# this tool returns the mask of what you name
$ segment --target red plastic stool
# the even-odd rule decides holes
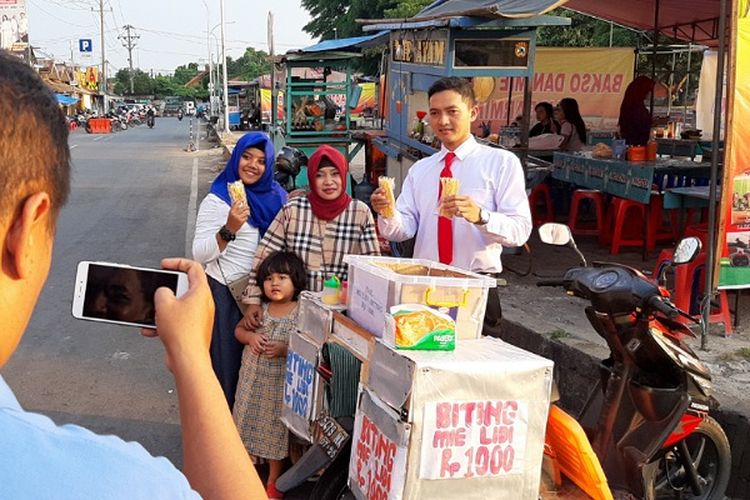
[[[597,190],[589,190],[579,189],[573,192],[568,220],[568,224],[571,230],[574,235],[591,236],[597,236],[601,235],[604,222],[604,198],[603,193]],[[583,200],[589,200],[593,203],[596,217],[595,223],[593,227],[579,225],[578,216],[580,205]]]
[[[708,236],[708,224],[692,224],[685,227],[684,237],[688,237],[692,236],[700,239],[703,249],[707,248]]]
[[[675,287],[673,295],[673,301],[676,306],[692,315],[699,315],[700,311],[693,306],[705,287],[705,278],[706,252],[702,252],[690,263],[675,267]],[[719,306],[717,312],[712,306],[712,312],[709,316],[709,323],[715,323],[720,322],[724,324],[726,336],[730,336],[732,332],[732,320],[726,291],[722,290],[719,293]]]
[[[540,183],[532,190],[528,198],[532,216],[533,225],[538,226],[555,220],[554,213],[554,207],[551,194],[549,187],[546,183]],[[543,206],[540,211],[540,201],[543,201]]]
[[[642,225],[646,219],[646,207],[644,204],[623,198],[615,197],[609,210],[605,227],[605,233],[611,234],[610,255],[618,255],[621,247],[630,246],[643,247],[645,243],[643,236],[636,236],[632,233],[626,237],[626,231],[632,232],[636,232]],[[637,213],[635,217],[628,215],[634,211]]]

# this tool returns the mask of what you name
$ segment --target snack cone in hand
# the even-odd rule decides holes
[[[392,218],[395,214],[395,197],[394,193],[395,183],[395,179],[392,177],[379,176],[378,180],[379,188],[383,190],[384,193],[388,200],[389,205],[384,209],[380,215],[387,218]]]
[[[457,195],[459,190],[460,184],[459,180],[455,178],[449,177],[441,177],[440,180],[442,189],[441,193],[440,206],[440,210],[439,215],[443,217],[451,218],[453,215],[443,210],[443,201],[446,197],[451,196]]]
[[[242,202],[247,206],[247,199],[245,190],[243,182],[241,180],[237,180],[237,181],[227,184],[229,194],[233,204],[238,201]]]

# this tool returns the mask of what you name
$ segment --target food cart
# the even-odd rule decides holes
[[[352,148],[351,121],[351,108],[356,105],[359,99],[358,87],[352,85],[352,61],[362,56],[355,52],[333,50],[324,52],[303,50],[288,53],[280,57],[277,62],[285,67],[285,76],[283,141],[285,145],[303,151],[308,157],[321,145],[326,144],[335,148],[345,155],[350,162],[359,149]],[[296,179],[296,187],[303,187],[308,184],[306,168],[303,169]],[[322,69],[320,72],[310,71],[307,77],[295,76],[295,68],[306,68],[311,70]],[[342,72],[344,77],[343,81],[332,81],[329,77],[334,70]]]
[[[467,77],[519,77],[525,79],[523,120],[520,130],[521,147],[517,152],[524,162],[528,155],[528,126],[531,109],[531,89],[530,80],[533,76],[537,33],[539,26],[569,26],[570,19],[537,15],[551,7],[554,2],[533,2],[531,8],[502,5],[496,9],[478,7],[468,15],[448,10],[443,12],[437,3],[435,10],[428,7],[413,19],[369,21],[363,30],[371,32],[385,30],[390,31],[387,79],[385,87],[387,111],[386,136],[375,140],[375,144],[387,157],[387,175],[395,177],[398,190],[412,164],[422,157],[435,153],[437,149],[429,134],[413,134],[414,129],[428,109],[427,89],[439,78],[450,76]],[[507,5],[513,2],[494,2]]]

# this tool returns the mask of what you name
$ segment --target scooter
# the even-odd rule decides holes
[[[667,498],[723,499],[730,475],[731,457],[729,442],[721,427],[710,415],[712,385],[710,373],[684,340],[694,335],[688,327],[676,320],[678,316],[694,319],[673,305],[668,291],[634,268],[614,263],[596,263],[590,268],[578,249],[567,226],[549,222],[538,229],[544,243],[573,247],[584,264],[568,270],[562,279],[540,281],[537,286],[562,286],[569,295],[591,301],[584,312],[597,333],[606,341],[612,355],[600,363],[600,380],[592,390],[578,420],[607,481],[596,493],[588,492],[593,498],[612,498],[611,491],[628,493],[636,498],[649,500]],[[548,425],[549,456],[556,457],[564,474],[566,469],[563,462],[580,460],[567,446],[565,436],[549,435],[552,426]],[[691,262],[700,253],[700,239],[687,237],[679,243],[674,251],[673,266]],[[583,489],[596,482],[581,476],[569,478]],[[555,408],[550,417],[561,414]]]
[[[178,121],[182,121],[184,114],[182,110],[179,110],[177,114]]]

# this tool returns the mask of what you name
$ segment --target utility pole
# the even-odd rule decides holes
[[[222,66],[223,88],[223,97],[224,101],[223,105],[224,119],[223,127],[225,132],[229,132],[229,115],[228,90],[227,67],[225,32],[224,0],[220,0],[221,33],[221,52]]]
[[[118,38],[122,40],[122,45],[128,50],[129,72],[130,94],[134,94],[134,80],[132,52],[136,45],[136,41],[140,38],[140,36],[130,32],[136,29],[131,25],[127,25],[122,28],[126,30],[126,34],[119,35]]]
[[[105,114],[108,112],[107,91],[107,74],[106,70],[105,47],[104,20],[104,0],[99,0],[100,28],[101,59],[100,89],[100,91],[103,97],[103,110]]]

